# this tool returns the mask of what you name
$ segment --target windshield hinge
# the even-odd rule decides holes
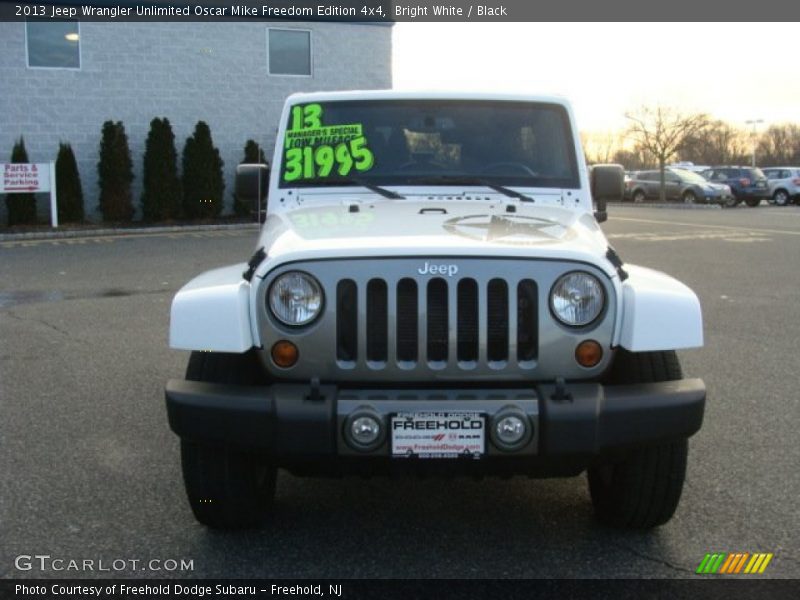
[[[630,275],[622,268],[624,263],[617,253],[613,247],[608,246],[606,257],[615,269],[621,281],[625,281]]]
[[[242,276],[246,281],[250,282],[253,276],[256,269],[259,265],[267,256],[262,245],[253,255],[248,262],[248,269],[243,272]]]

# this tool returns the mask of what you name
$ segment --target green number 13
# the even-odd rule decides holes
[[[312,129],[322,127],[321,122],[322,108],[320,104],[309,104],[304,106],[292,106],[291,125],[290,130],[294,131],[302,129]]]

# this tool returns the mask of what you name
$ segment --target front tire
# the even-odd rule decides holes
[[[774,203],[778,206],[786,206],[789,202],[789,196],[786,190],[778,189],[780,190],[776,190],[773,196]]]
[[[693,191],[688,191],[683,194],[682,200],[686,204],[697,204],[699,203],[697,195]]]
[[[632,195],[632,199],[634,203],[642,203],[646,200],[646,196],[643,190],[635,190]]]
[[[275,493],[277,469],[261,457],[229,446],[204,443],[183,439],[181,443],[181,463],[186,491],[193,514],[199,522],[211,528],[224,529],[254,528],[263,525],[271,513]],[[253,353],[239,354],[192,352],[187,369],[186,379],[194,381],[256,385],[263,382],[262,372]]]
[[[588,471],[589,489],[596,517],[605,524],[620,528],[649,529],[666,523],[673,516],[680,498],[685,477],[688,449],[688,443],[685,438],[673,441],[635,449],[622,456],[591,467]],[[614,384],[633,384],[677,380],[682,378],[681,368],[675,351],[632,353],[620,348],[605,383]]]

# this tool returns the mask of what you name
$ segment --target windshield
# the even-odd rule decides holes
[[[709,183],[706,179],[697,173],[691,171],[679,169],[673,169],[673,171],[680,175],[684,182],[689,183],[699,184],[703,185]]]
[[[579,188],[575,154],[567,114],[563,107],[553,104],[499,101],[376,100],[370,101],[342,101],[292,106],[284,140],[280,187],[370,184],[374,185],[457,184],[459,178],[471,177],[490,184],[510,186]]]

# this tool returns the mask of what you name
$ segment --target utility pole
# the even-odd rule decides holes
[[[752,120],[747,120],[744,122],[748,125],[752,125],[752,167],[756,168],[756,146],[757,124],[760,124],[764,122],[763,119],[756,119]]]

